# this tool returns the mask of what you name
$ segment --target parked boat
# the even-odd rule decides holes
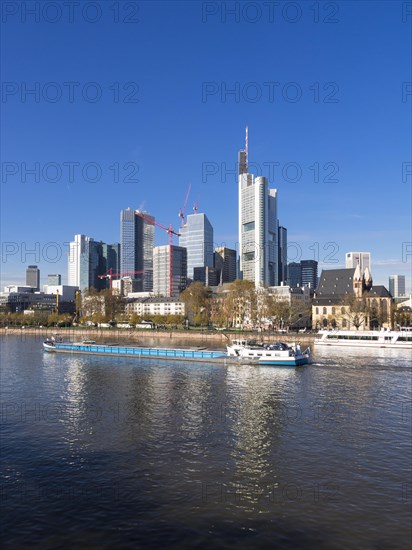
[[[223,351],[211,350],[204,348],[158,348],[127,346],[116,344],[97,343],[90,341],[75,343],[57,341],[53,339],[48,339],[43,344],[44,351],[57,353],[105,355],[113,356],[176,360],[182,361],[213,362],[228,364],[239,364],[293,366],[303,365],[309,363],[309,352],[302,353],[298,345],[275,344],[266,346],[254,345],[247,341],[234,341],[227,349],[227,354]]]
[[[303,353],[299,344],[287,344],[280,342],[272,344],[266,344],[258,343],[254,340],[234,340],[231,344],[227,346],[228,357],[238,357],[244,359],[252,359],[257,360],[258,364],[262,365],[285,366],[301,366],[309,363],[310,357],[310,349],[308,348]]]
[[[319,337],[314,342],[315,345],[341,346],[352,347],[372,347],[387,348],[412,349],[412,331],[393,331],[389,330],[371,331],[331,330],[333,331],[322,330],[318,332]]]

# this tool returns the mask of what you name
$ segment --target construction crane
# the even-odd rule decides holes
[[[181,218],[182,222],[182,228],[185,222],[185,212],[187,204],[191,189],[191,184],[190,182],[188,189],[185,200],[183,208],[181,208],[180,207],[178,216]]]
[[[164,230],[168,233],[169,239],[169,253],[170,257],[169,266],[169,270],[168,293],[170,298],[172,296],[172,292],[173,286],[172,288],[173,276],[173,255],[172,251],[173,239],[173,235],[181,237],[181,234],[173,230],[172,224],[169,225],[169,227],[163,225],[153,219],[146,216],[136,210],[136,214],[147,222],[160,228]]]
[[[134,271],[119,273],[113,273],[113,269],[111,268],[110,268],[108,274],[98,275],[99,280],[100,279],[109,279],[109,285],[111,290],[112,288],[112,281],[113,277],[122,277],[128,275],[143,274],[145,270]]]

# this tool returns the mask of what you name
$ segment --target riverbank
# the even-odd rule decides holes
[[[185,345],[185,344],[224,348],[229,341],[236,338],[251,338],[265,342],[281,341],[288,342],[313,342],[316,334],[310,333],[290,333],[264,332],[260,333],[254,332],[241,332],[225,333],[220,331],[198,330],[189,330],[181,331],[121,329],[85,328],[62,328],[50,327],[46,328],[28,327],[11,327],[7,328],[0,328],[0,337],[9,336],[32,337],[43,340],[57,333],[66,341],[80,341],[86,339],[109,342],[117,342],[165,346],[172,345]]]

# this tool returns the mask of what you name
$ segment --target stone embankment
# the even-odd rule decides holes
[[[0,329],[0,336],[15,336],[36,338],[40,341],[57,334],[67,341],[81,341],[87,339],[110,343],[120,342],[125,343],[167,347],[186,345],[223,348],[231,340],[237,338],[252,338],[258,341],[271,342],[276,341],[309,343],[313,341],[315,335],[311,333],[283,333],[271,332],[225,333],[220,331],[198,330],[177,331],[155,330],[115,329],[86,328],[82,329],[49,327],[49,328],[9,327]]]

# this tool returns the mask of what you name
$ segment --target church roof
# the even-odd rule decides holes
[[[373,296],[380,297],[391,298],[391,295],[384,285],[373,285],[367,293],[368,298],[369,297],[375,297]]]
[[[353,280],[355,272],[355,268],[351,268],[349,269],[340,269],[322,270],[316,293],[317,298],[322,298],[326,297],[330,298],[348,295],[353,295]]]

